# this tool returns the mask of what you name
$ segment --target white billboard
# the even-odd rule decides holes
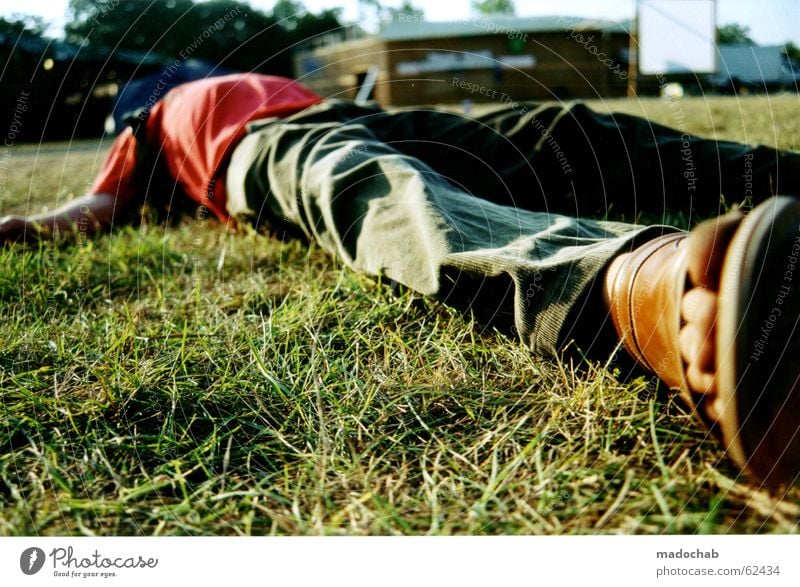
[[[715,0],[638,0],[638,51],[639,71],[646,74],[691,72],[698,73],[711,73],[716,71],[715,20]]]

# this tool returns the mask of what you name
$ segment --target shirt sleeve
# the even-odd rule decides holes
[[[137,190],[135,178],[137,143],[130,128],[126,128],[115,140],[95,180],[90,189],[91,193],[105,193],[115,195],[119,203],[127,203],[133,200],[137,195]]]

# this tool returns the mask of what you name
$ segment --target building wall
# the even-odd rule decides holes
[[[627,90],[626,65],[619,63],[629,37],[623,33],[603,34],[599,32],[583,31],[578,34],[566,32],[491,34],[453,38],[395,41],[360,40],[330,46],[296,56],[297,78],[325,96],[354,97],[358,73],[375,64],[381,69],[374,98],[383,105],[402,105],[452,103],[468,99],[473,101],[502,103],[511,101],[623,96]]]
[[[299,53],[295,55],[295,77],[302,83],[321,95],[346,99],[354,99],[362,78],[373,64],[379,67],[380,73],[379,82],[385,78],[386,65],[384,45],[374,37],[344,42]],[[384,88],[376,87],[375,99],[382,104],[389,104],[390,97]]]

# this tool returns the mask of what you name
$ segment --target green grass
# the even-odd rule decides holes
[[[797,532],[800,515],[800,489],[792,488],[773,496],[749,484],[695,420],[650,377],[623,378],[613,365],[557,363],[534,358],[514,340],[484,328],[446,306],[341,268],[315,246],[253,234],[228,234],[218,223],[187,220],[174,228],[150,224],[71,245],[0,249],[0,531],[4,535],[524,534]],[[796,97],[682,101],[688,131],[799,148],[800,126]],[[3,212],[31,210],[83,191],[99,161],[92,148],[36,155],[35,149],[19,147],[12,151]],[[674,110],[660,102],[615,102],[612,107],[645,112],[669,124]]]

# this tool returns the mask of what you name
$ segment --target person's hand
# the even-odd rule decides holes
[[[13,215],[8,215],[0,218],[0,245],[7,243],[20,242],[30,238],[31,236],[32,228],[25,217]]]

